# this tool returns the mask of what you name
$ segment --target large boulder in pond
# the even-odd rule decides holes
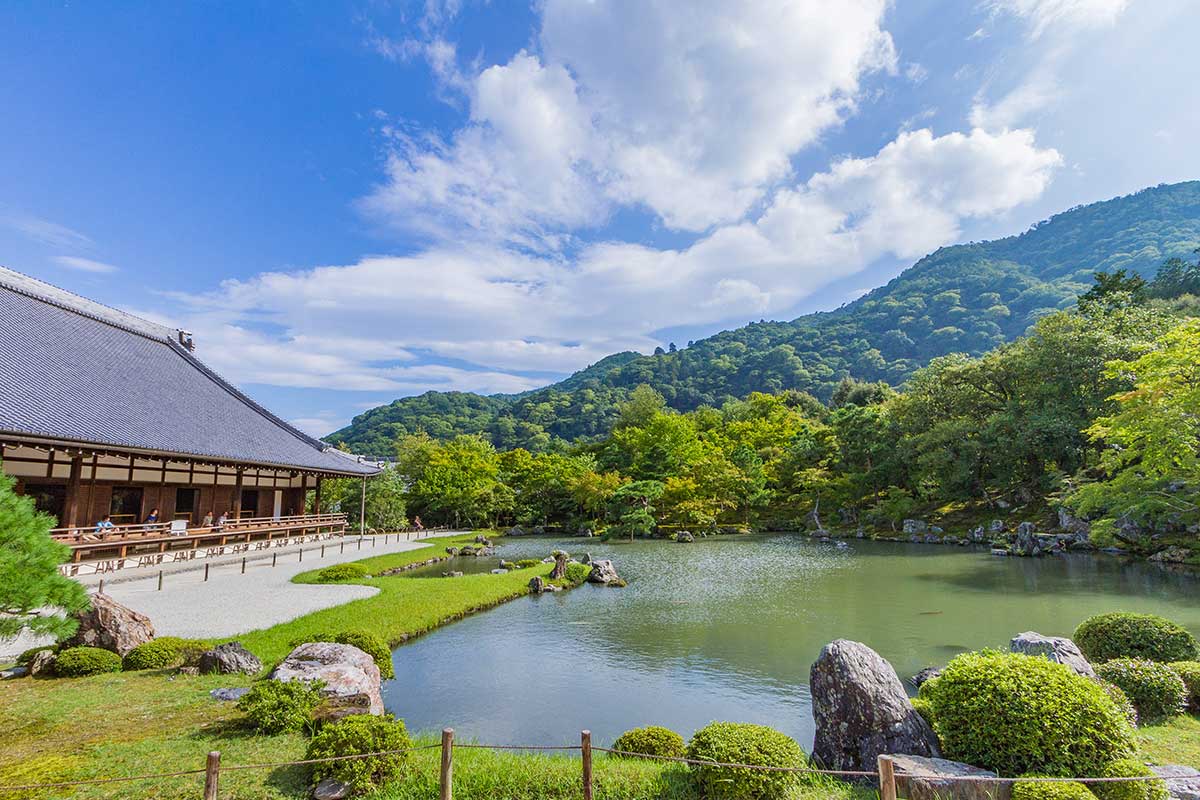
[[[201,654],[198,666],[201,674],[217,673],[222,674],[243,674],[256,675],[264,669],[260,659],[236,641],[219,645]]]
[[[591,569],[587,579],[590,583],[606,585],[617,583],[623,583],[614,566],[611,560],[605,559],[591,561]]]
[[[1081,676],[1093,679],[1097,677],[1091,664],[1072,640],[1064,637],[1047,636],[1034,632],[1024,632],[1013,638],[1010,643],[1010,651],[1032,656],[1042,656],[1054,662],[1066,665]]]
[[[321,681],[324,685],[321,691],[325,700],[317,714],[325,721],[330,721],[353,714],[382,714],[384,709],[381,693],[381,677],[380,670],[371,656],[354,646],[328,642],[314,642],[299,645],[273,670],[269,677],[283,682],[300,681]]]
[[[63,647],[88,646],[109,650],[123,656],[134,648],[155,638],[154,628],[149,617],[122,605],[106,594],[98,593],[91,596],[91,608],[77,615],[79,626],[74,636],[65,643]]]
[[[1008,782],[977,780],[981,778],[997,778],[996,773],[956,761],[903,754],[892,756],[898,795],[909,800],[1010,800],[1012,784]],[[966,777],[974,780],[954,780]]]
[[[940,756],[937,738],[927,722],[915,711],[893,666],[865,644],[846,640],[836,640],[825,646],[810,671],[810,690],[816,730],[813,755],[825,768],[843,770],[875,770],[878,755],[900,753],[931,757]]]

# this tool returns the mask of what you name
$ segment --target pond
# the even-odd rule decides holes
[[[922,667],[942,665],[957,653],[987,647],[1006,647],[1011,636],[1026,630],[1066,636],[1088,615],[1115,610],[1159,613],[1200,633],[1197,577],[1106,556],[1068,555],[1031,559],[995,557],[982,549],[849,540],[847,548],[784,534],[702,539],[692,544],[652,541],[601,543],[595,540],[538,538],[506,541],[499,552],[508,560],[545,556],[555,548],[612,560],[630,586],[620,590],[588,585],[560,594],[523,598],[417,638],[393,652],[397,679],[384,683],[385,705],[414,731],[454,727],[458,736],[494,744],[557,744],[577,741],[580,729],[590,729],[598,743],[607,743],[628,728],[649,724],[667,725],[685,735],[715,719],[770,724],[811,747],[814,730],[807,683],[810,665],[826,643],[838,637],[863,641],[889,659],[904,680]],[[491,569],[494,559],[458,559],[423,571],[427,577],[449,569]]]

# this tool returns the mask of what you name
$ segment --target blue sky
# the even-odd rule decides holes
[[[0,8],[0,263],[98,300],[194,331],[200,356],[264,403],[316,435],[330,432],[366,408],[426,390],[518,391],[551,382],[612,352],[684,341],[759,318],[783,319],[844,304],[940,245],[1015,233],[1058,210],[1156,184],[1200,177],[1200,99],[1189,57],[1200,22],[1200,6],[1183,0],[862,0],[759,3],[583,0],[411,2],[29,3]]]

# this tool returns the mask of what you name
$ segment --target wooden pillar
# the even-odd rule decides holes
[[[321,514],[321,498],[322,480],[321,476],[317,476],[315,486],[313,514]]]
[[[236,474],[233,505],[234,519],[240,519],[242,501],[244,473],[243,468],[237,466]]]
[[[91,465],[91,472],[87,495],[87,511],[90,516],[93,512],[94,491],[98,471],[98,455],[93,453]],[[91,523],[90,519],[87,524]]]
[[[307,513],[307,473],[301,473],[300,501],[297,513],[303,515]]]
[[[211,512],[215,522],[217,515],[217,491],[219,476],[219,465],[213,463],[214,471],[213,486],[211,502]]]
[[[63,519],[59,521],[60,526],[71,528],[78,526],[78,511],[83,457],[82,453],[78,453],[71,459],[70,474],[66,494]]]

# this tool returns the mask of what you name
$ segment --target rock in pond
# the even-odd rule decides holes
[[[549,576],[550,580],[560,580],[566,578],[566,572],[570,557],[568,552],[557,550],[552,553],[554,560],[554,566]]]
[[[156,638],[150,618],[122,605],[106,594],[97,593],[91,596],[91,609],[78,615],[79,627],[74,636],[63,647],[88,646],[109,650],[123,656],[135,647]]]
[[[353,714],[368,713],[378,715],[383,714],[383,703],[380,690],[381,678],[379,669],[370,655],[351,645],[323,642],[299,644],[270,674],[271,678],[285,682],[296,681],[323,681],[322,694],[326,701],[319,710],[326,721]]]
[[[906,534],[917,534],[924,533],[929,530],[929,525],[925,521],[917,519],[904,519],[902,523],[902,531]]]
[[[591,569],[587,579],[590,583],[607,585],[621,580],[611,560],[605,559],[591,561]]]
[[[864,644],[847,640],[836,640],[825,646],[810,671],[810,691],[816,730],[813,755],[825,768],[845,770],[874,770],[880,754],[905,753],[924,756],[940,756],[937,738],[928,724],[914,709],[892,665]]]
[[[260,659],[236,641],[222,644],[204,652],[200,657],[199,664],[199,669],[202,674],[214,673],[227,674],[244,674],[255,675],[262,671],[263,667]]]
[[[1151,766],[1150,768],[1155,774],[1164,779],[1167,789],[1172,800],[1200,800],[1200,771],[1192,767],[1180,765]]]
[[[1096,675],[1090,663],[1070,638],[1047,636],[1034,632],[1024,632],[1013,638],[1010,643],[1010,652],[1034,656],[1043,656],[1054,662],[1063,664],[1082,676],[1095,679]]]
[[[957,777],[998,777],[995,773],[963,763],[935,757],[933,758],[909,755],[894,755],[893,759],[898,795],[909,800],[1010,800],[1012,783],[973,780],[969,781],[950,780]]]
[[[919,689],[921,685],[931,680],[940,676],[942,671],[940,668],[932,667],[927,667],[920,670],[914,675],[910,677],[909,681],[912,686]]]
[[[676,542],[683,543],[693,543],[695,539],[694,535],[688,531],[680,531],[676,537]]]
[[[1042,550],[1036,536],[1036,526],[1031,522],[1023,522],[1018,525],[1013,552],[1018,555],[1025,556],[1036,556],[1041,555]]]

